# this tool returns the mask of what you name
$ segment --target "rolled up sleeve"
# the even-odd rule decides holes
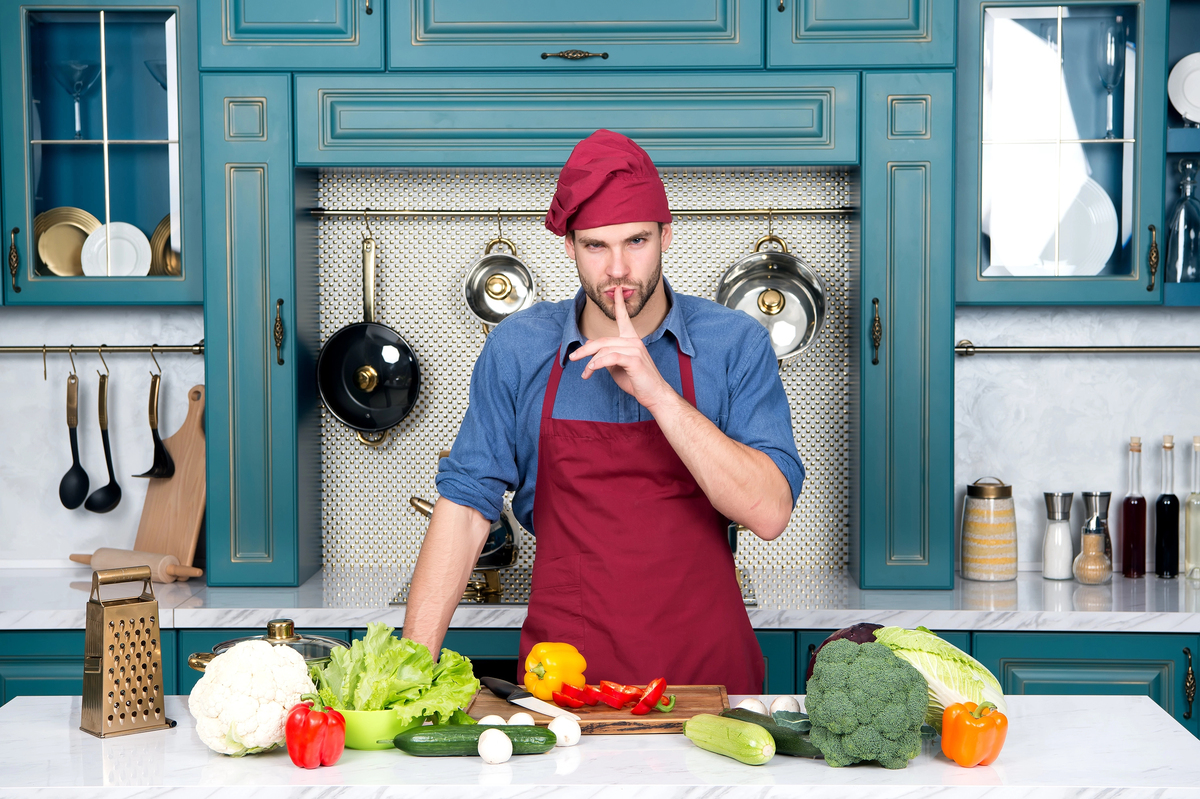
[[[729,437],[766,454],[776,465],[787,480],[791,489],[793,507],[801,491],[805,476],[805,471],[795,444],[791,412],[786,392],[779,377],[778,364],[766,329],[756,323],[748,334],[740,356],[730,374],[730,403],[725,432]]]

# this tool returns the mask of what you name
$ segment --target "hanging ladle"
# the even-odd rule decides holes
[[[134,476],[140,478],[169,478],[174,475],[175,467],[173,460],[163,444],[158,431],[158,402],[161,378],[161,368],[154,354],[153,344],[150,348],[150,355],[158,369],[158,373],[151,372],[151,379],[148,414],[153,443],[153,460],[152,465],[148,471]]]
[[[107,365],[103,358],[102,347],[98,348],[101,361],[105,367],[105,373],[96,372],[99,376],[98,409],[99,423],[109,480],[108,484],[99,488],[88,497],[84,504],[86,510],[97,513],[106,513],[116,508],[121,499],[122,492],[115,479],[108,430],[107,399],[109,374]]]
[[[68,377],[67,396],[67,419],[73,463],[60,482],[59,493],[61,503],[68,509],[78,508],[84,501],[88,494],[89,480],[87,473],[80,463],[77,433],[78,419],[78,379],[73,358],[73,350],[69,348],[68,351],[71,358],[72,371]]]

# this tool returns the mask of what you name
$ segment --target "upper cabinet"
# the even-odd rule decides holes
[[[1141,304],[1162,302],[1162,271],[1158,268],[1163,252],[1166,2],[1103,3],[1081,2],[1061,5],[965,3],[959,28],[956,289],[958,303],[999,304]]]
[[[388,0],[388,69],[444,69],[597,70],[750,67],[762,67],[763,0],[608,0],[602,3],[566,2],[562,0]]]
[[[766,0],[769,45],[768,67],[788,66],[830,68],[835,66],[866,67],[919,65],[921,66],[954,66],[955,0]]]
[[[77,3],[4,4],[0,13],[0,84],[5,111],[0,145],[3,149],[4,243],[7,254],[3,296],[8,304],[143,304],[200,303],[203,296],[199,210],[199,124],[194,5],[186,2],[164,7],[115,0],[82,10]]]
[[[296,71],[309,70],[382,70],[383,64],[384,0],[205,0],[200,26],[201,67],[205,69],[272,70]]]

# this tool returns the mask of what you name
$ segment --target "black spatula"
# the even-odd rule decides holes
[[[151,373],[152,378],[149,399],[149,421],[153,442],[153,462],[149,470],[142,474],[133,476],[143,478],[169,478],[173,476],[175,471],[175,464],[163,444],[158,431],[158,400],[161,378],[159,374]]]

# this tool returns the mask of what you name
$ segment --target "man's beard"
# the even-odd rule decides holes
[[[635,283],[629,280],[621,281],[609,281],[601,285],[590,284],[581,278],[581,283],[587,297],[611,320],[615,321],[615,297],[611,306],[606,303],[605,291],[610,288],[621,286],[634,289],[634,294],[625,300],[626,311],[631,319],[637,316],[652,297],[661,281],[662,271],[662,259],[661,254],[655,271],[648,280],[643,283]]]

